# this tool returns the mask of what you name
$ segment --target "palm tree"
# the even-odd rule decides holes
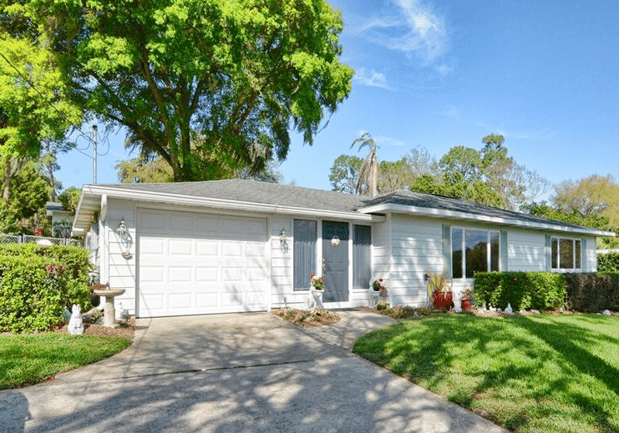
[[[379,164],[377,153],[378,146],[369,132],[365,132],[355,139],[351,145],[351,149],[357,144],[359,144],[359,151],[366,146],[370,147],[368,155],[362,164],[357,175],[356,190],[358,194],[365,195],[369,195],[373,198],[377,193],[377,188]]]

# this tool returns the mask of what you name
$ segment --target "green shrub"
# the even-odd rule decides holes
[[[564,275],[546,272],[535,272],[531,273],[517,272],[491,272],[489,273],[476,273],[474,283],[474,292],[480,302],[492,307],[505,309],[509,303],[515,311],[531,309],[547,310],[563,308],[565,300],[565,292]]]
[[[565,274],[565,282],[568,308],[578,311],[585,312],[600,312],[607,309],[612,310],[616,310],[619,305],[619,274],[615,273],[586,273],[584,274]]]
[[[43,247],[31,244],[0,246],[0,313],[0,331],[27,332],[50,329],[62,321],[62,312],[73,304],[78,304],[86,311],[90,306],[88,283],[91,266],[88,260],[88,252],[82,248],[62,246]]]
[[[389,303],[384,301],[383,302],[379,302],[376,304],[376,308],[379,312],[380,311],[387,309],[389,307]]]
[[[619,273],[619,253],[615,252],[610,252],[612,253],[598,254],[598,272],[615,273]]]

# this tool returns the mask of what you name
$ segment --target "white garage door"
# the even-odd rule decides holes
[[[266,220],[258,218],[215,216],[196,213],[148,210],[140,210],[138,219],[139,281],[138,317],[149,317],[267,310],[268,306],[269,286],[267,278],[266,241]]]

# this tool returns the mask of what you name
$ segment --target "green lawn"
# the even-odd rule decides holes
[[[406,321],[366,335],[357,342],[354,352],[448,399],[488,418],[508,429],[519,432],[619,432],[619,318],[594,315],[568,316],[521,316],[506,318],[479,318],[469,315],[433,315],[422,319]]]
[[[131,344],[131,340],[124,338],[101,337],[89,335],[75,336],[56,333],[45,333],[33,335],[0,335],[0,389],[14,388],[39,383],[60,373],[93,363],[121,351]]]

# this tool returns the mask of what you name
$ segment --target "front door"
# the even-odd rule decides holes
[[[348,254],[349,224],[340,222],[323,221],[322,227],[323,249],[322,247],[323,261],[324,289],[323,302],[348,302],[349,298],[348,269]]]

